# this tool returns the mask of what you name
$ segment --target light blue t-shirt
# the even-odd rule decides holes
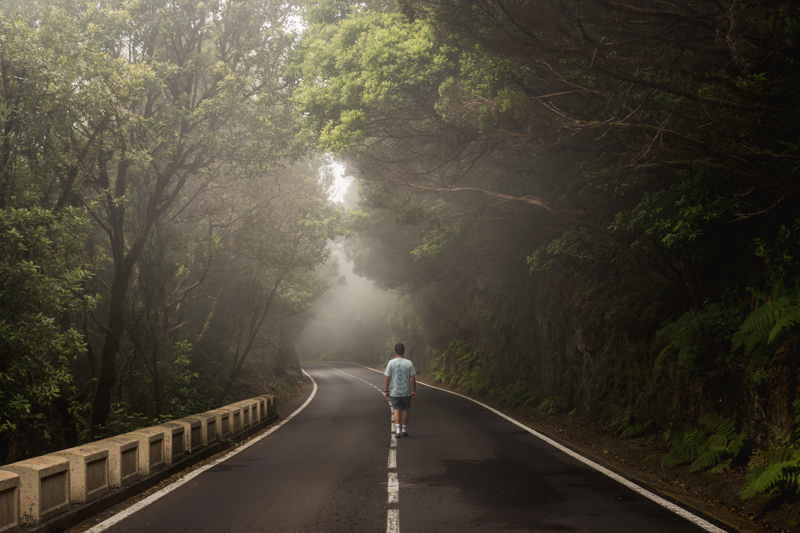
[[[412,387],[410,377],[416,374],[413,363],[409,360],[402,358],[395,358],[388,363],[385,370],[384,375],[390,377],[389,395],[393,397],[407,397],[412,395]]]

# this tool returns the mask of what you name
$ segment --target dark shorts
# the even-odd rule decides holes
[[[411,396],[401,397],[397,397],[391,396],[390,398],[392,406],[396,410],[406,410],[406,411],[410,410],[411,404]]]

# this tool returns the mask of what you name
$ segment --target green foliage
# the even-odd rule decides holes
[[[708,377],[725,370],[724,358],[728,355],[721,341],[728,337],[730,330],[736,322],[736,310],[718,303],[711,303],[704,307],[688,311],[672,322],[665,325],[656,333],[653,345],[655,349],[661,348],[654,362],[654,373],[659,373],[666,361],[674,360],[680,368],[691,375]]]
[[[761,494],[778,491],[783,492],[791,488],[796,492],[800,491],[800,453],[796,446],[779,446],[757,451],[751,459],[748,465],[750,472],[746,479],[741,495],[741,499],[749,499]]]
[[[570,403],[568,398],[564,396],[552,396],[545,399],[539,406],[540,410],[549,414],[556,414],[569,411]]]
[[[767,298],[763,297],[763,303],[758,307],[746,318],[732,338],[732,345],[734,349],[743,348],[749,353],[759,348],[769,348],[786,342],[791,338],[796,338],[800,332],[797,327],[800,322],[800,284],[796,284],[791,288],[787,289],[779,282],[773,288],[771,296]]]
[[[618,212],[613,223],[608,228],[615,232],[636,236],[631,248],[653,253],[660,249],[667,249],[683,255],[689,254],[695,262],[702,254],[702,249],[691,246],[703,242],[707,232],[715,221],[728,218],[739,209],[751,191],[739,192],[738,187],[731,187],[729,175],[704,169],[676,172],[673,178],[674,182],[664,189],[651,192],[645,191],[637,205],[630,210]],[[635,175],[623,181],[636,180]]]
[[[798,236],[800,232],[800,218],[796,218],[790,226],[781,223],[773,238],[756,237],[753,241],[755,245],[754,254],[763,260],[768,268],[769,277],[773,283],[780,280],[795,279],[800,275],[795,257],[800,256],[800,240]]]
[[[149,417],[140,412],[130,412],[130,406],[123,403],[117,403],[112,409],[108,424],[103,434],[96,434],[95,437],[100,438],[108,437],[125,433],[158,424],[158,418]],[[89,440],[93,437],[87,430],[84,434],[82,440]]]
[[[644,423],[637,422],[633,414],[632,408],[627,410],[621,410],[619,414],[611,421],[611,427],[614,428],[617,433],[619,433],[621,438],[627,438],[637,436],[650,431],[653,425],[653,421],[651,420]]]
[[[368,11],[356,16],[342,18],[335,24],[317,24],[309,29],[289,71],[300,81],[292,99],[306,119],[310,137],[318,137],[323,148],[339,153],[363,138],[370,123],[376,114],[391,108],[396,108],[416,95],[431,94],[450,67],[453,52],[436,41],[433,28],[425,20],[409,21],[403,15]]]
[[[21,209],[0,209],[0,308],[3,312],[0,318],[0,441],[6,441],[18,432],[23,435],[30,429],[27,425],[43,414],[57,398],[73,391],[73,379],[69,368],[70,362],[85,353],[84,339],[74,328],[62,328],[58,320],[65,314],[94,307],[94,299],[83,293],[83,285],[90,276],[85,264],[76,259],[87,227],[87,221],[79,210],[69,210],[59,216],[41,208]]]
[[[317,160],[310,162],[289,102],[284,68],[296,35],[287,27],[298,6],[278,0],[178,4],[157,0],[90,3],[56,0],[4,3],[0,17],[0,202],[0,269],[0,350],[0,428],[0,460],[44,451],[8,432],[34,427],[56,446],[75,445],[73,419],[89,418],[104,435],[145,422],[206,410],[228,386],[244,388],[261,374],[285,369],[246,366],[248,354],[293,365],[297,360],[291,346],[313,301],[328,288],[328,280],[314,271],[329,257],[328,243],[357,227],[359,216],[329,203]],[[325,2],[320,11],[350,10],[340,2]],[[90,316],[94,290],[103,296]]]
[[[761,494],[773,492],[783,492],[791,490],[796,494],[800,493],[800,446],[797,441],[800,436],[800,400],[795,399],[792,404],[795,415],[794,422],[795,426],[794,435],[775,435],[768,445],[754,452],[748,464],[749,473],[745,481],[741,495],[742,499],[749,499]]]
[[[479,352],[475,351],[468,342],[457,339],[453,339],[443,353],[434,359],[430,374],[435,380],[445,384],[457,386],[469,394],[480,395],[488,393],[492,380],[483,372]]]
[[[499,394],[494,394],[497,398],[512,407],[527,407],[535,405],[538,398],[538,394],[533,384],[528,381],[523,380],[519,380],[508,385],[499,392]]]
[[[304,19],[309,25],[320,24],[334,24],[350,15],[356,6],[347,0],[323,0],[312,2],[306,2],[304,14]]]
[[[563,232],[535,250],[527,259],[531,273],[553,271],[558,271],[564,268],[585,268],[610,260],[614,257],[614,252],[594,233],[583,228],[575,228]]]
[[[435,259],[445,254],[451,249],[456,246],[461,242],[461,234],[463,230],[463,225],[457,220],[448,220],[425,231],[423,235],[423,241],[421,245],[410,252],[415,261],[421,261]]]
[[[716,413],[706,414],[701,419],[704,428],[692,430],[672,436],[669,440],[670,450],[663,460],[664,466],[673,466],[690,463],[689,470],[694,471],[702,471],[719,472],[730,468],[730,464],[743,450],[746,439],[745,432],[736,433],[734,421]]]

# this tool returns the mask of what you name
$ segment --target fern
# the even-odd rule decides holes
[[[645,431],[645,426],[641,424],[632,424],[625,428],[620,435],[620,438],[627,438],[639,435]]]
[[[763,493],[786,490],[790,486],[796,486],[800,472],[800,465],[797,456],[792,460],[772,464],[765,469],[757,476],[753,478],[748,477],[746,483],[741,495],[742,499],[747,499]]]
[[[751,470],[746,483],[748,483],[757,477],[773,464],[786,462],[791,460],[795,452],[794,448],[787,443],[774,447],[755,451],[748,463],[748,469]]]
[[[653,363],[653,372],[656,377],[666,361],[674,359],[681,368],[689,371],[698,370],[705,364],[704,359],[717,348],[717,339],[723,338],[730,327],[734,324],[734,310],[719,304],[711,303],[704,308],[689,311],[685,313],[672,323],[665,324],[656,334],[653,345],[654,350],[659,350]]]
[[[540,404],[539,409],[549,414],[555,414],[569,410],[569,400],[563,396],[554,396],[546,399]]]
[[[773,343],[785,330],[789,330],[799,323],[800,323],[800,305],[794,305],[784,310],[776,318],[776,322],[770,332],[768,340],[768,344]]]
[[[669,439],[670,450],[663,460],[664,466],[675,466],[687,463],[693,460],[697,455],[697,446],[696,442],[697,430],[687,432],[678,434]]]
[[[630,409],[624,411],[620,411],[614,419],[612,420],[610,425],[614,428],[616,432],[624,431],[625,429],[633,424],[633,411]]]
[[[800,447],[795,443],[791,442],[791,436],[785,435],[777,438],[776,442],[772,446],[754,453],[748,464],[749,474],[745,482],[741,497],[747,499],[766,493],[787,491],[792,488],[796,493],[800,493],[800,486],[797,482],[800,478]],[[795,424],[800,423],[800,400],[795,400],[792,404],[796,415]],[[795,437],[799,436],[800,428],[796,428],[794,432]]]
[[[620,434],[620,438],[627,438],[639,435],[646,432],[651,431],[654,422],[650,420],[645,423],[636,422],[634,415],[632,410],[629,409],[621,412],[611,421],[611,426]]]
[[[730,467],[730,463],[740,454],[746,441],[746,433],[736,433],[733,420],[716,413],[712,413],[704,416],[701,420],[704,430],[694,430],[676,435],[669,440],[671,448],[669,453],[665,457],[663,462],[664,466],[673,466],[690,463],[689,470],[694,471],[703,471],[720,472]]]
[[[538,395],[533,385],[526,381],[517,381],[505,387],[499,394],[499,399],[513,407],[522,406],[526,407],[532,405],[536,402]]]
[[[715,449],[713,450],[708,450],[701,455],[693,462],[691,464],[689,468],[690,471],[705,471],[722,464],[725,457],[724,450]]]
[[[764,303],[756,309],[746,318],[732,338],[732,346],[735,350],[743,346],[748,353],[760,346],[769,347],[782,338],[800,323],[800,284],[787,291],[779,283],[773,289],[772,298]]]

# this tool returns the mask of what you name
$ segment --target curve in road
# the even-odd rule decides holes
[[[720,533],[724,530],[637,485],[478,401],[426,385],[412,405],[408,438],[395,439],[387,429],[387,405],[383,395],[383,375],[368,368],[345,363],[303,363],[304,369],[314,381],[314,392],[304,405],[278,426],[207,468],[194,472],[141,503],[134,512],[111,523],[107,520],[89,531],[118,532],[400,532],[409,533],[469,531],[474,532],[699,532]]]

